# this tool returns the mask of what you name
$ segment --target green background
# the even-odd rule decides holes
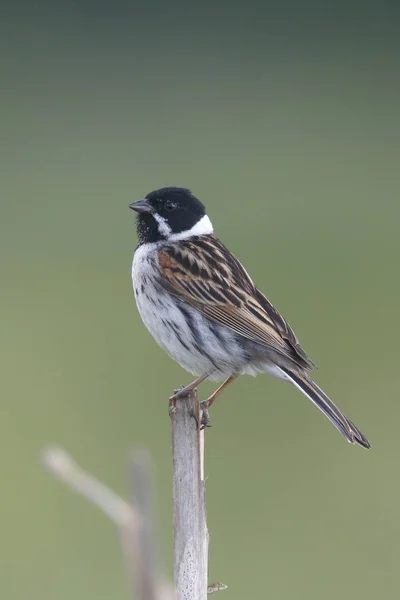
[[[146,445],[155,460],[161,553],[168,573],[172,571],[170,428],[166,400],[173,388],[191,379],[157,347],[138,318],[131,289],[130,264],[137,237],[128,203],[163,185],[186,185],[205,202],[219,238],[241,259],[257,283],[291,323],[307,352],[319,366],[315,379],[371,440],[372,451],[351,446],[296,389],[268,376],[240,378],[216,404],[206,442],[207,502],[210,535],[210,581],[221,580],[230,586],[221,598],[319,599],[396,597],[400,594],[399,371],[398,328],[399,292],[399,162],[400,158],[398,10],[383,2],[204,4],[200,5],[69,2],[3,4],[0,41],[2,71],[1,122],[1,262],[0,593],[9,600],[115,600],[129,597],[115,530],[102,514],[54,480],[40,465],[40,450],[50,442],[63,446],[84,466],[124,495],[128,488],[126,457],[131,446]],[[200,389],[204,398],[213,388],[209,383]]]

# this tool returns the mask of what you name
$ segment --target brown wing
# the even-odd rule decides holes
[[[165,245],[158,253],[159,262],[163,283],[169,291],[197,309],[205,316],[229,328],[248,339],[258,343],[292,360],[302,367],[310,368],[313,364],[300,345],[293,331],[285,320],[263,294],[258,290],[241,264],[215,236],[204,236]]]

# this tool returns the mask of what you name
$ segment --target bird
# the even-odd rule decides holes
[[[132,268],[132,278],[135,298],[140,317],[155,340],[180,366],[197,378],[189,384],[175,391],[172,401],[187,394],[205,380],[223,382],[207,400],[201,402],[202,414],[201,429],[210,424],[209,409],[219,394],[240,375],[268,373],[290,382],[316,405],[350,443],[370,448],[368,440],[311,378],[310,372],[315,365],[303,349],[289,324],[256,285],[240,262],[217,237],[204,205],[188,188],[165,187],[150,192],[142,199],[130,203],[129,207],[137,213],[136,222],[138,245],[134,253]]]

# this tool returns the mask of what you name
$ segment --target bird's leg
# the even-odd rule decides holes
[[[209,376],[211,372],[207,372],[199,377],[187,386],[174,390],[174,394],[169,398],[169,408],[168,410],[170,415],[174,413],[176,409],[176,400],[185,396],[193,390]]]
[[[230,376],[208,399],[200,403],[200,407],[202,411],[201,421],[201,425],[200,430],[210,426],[209,408],[214,402],[218,395],[238,376],[236,374]]]
[[[184,387],[174,390],[174,394],[172,395],[170,399],[177,399],[186,396],[189,392],[193,390],[201,383],[210,375],[210,372],[206,372],[191,383]]]

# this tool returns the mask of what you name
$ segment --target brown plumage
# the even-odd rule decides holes
[[[278,365],[291,382],[310,398],[313,402],[331,421],[351,443],[357,443],[366,448],[370,447],[368,440],[312,380],[307,373],[314,365],[313,361],[308,357],[288,323],[256,286],[242,265],[213,234],[164,245],[158,253],[158,257],[162,284],[169,292],[195,308],[206,317],[232,330],[238,334],[264,347],[268,353],[278,358]]]
[[[241,264],[214,235],[201,238],[181,241],[177,244],[166,245],[159,251],[158,256],[163,284],[169,286],[170,292],[178,296],[201,312],[205,316],[229,328],[248,339],[272,350],[302,368],[310,369],[314,364],[303,349],[290,326],[269,301],[255,285]]]

